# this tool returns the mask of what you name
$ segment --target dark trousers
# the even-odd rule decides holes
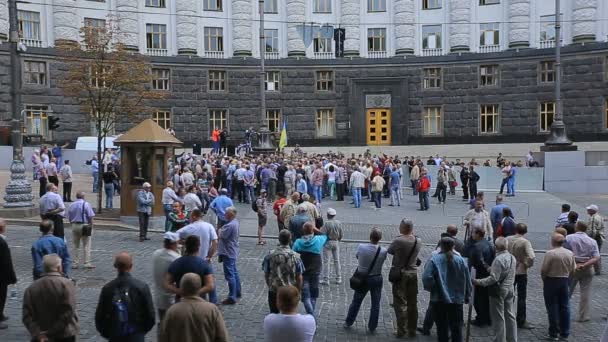
[[[491,325],[490,313],[489,298],[488,288],[480,286],[475,286],[474,297],[474,306],[476,313],[476,321],[481,324]]]
[[[429,301],[429,304],[426,311],[423,323],[422,329],[426,332],[430,332],[435,322],[435,318],[434,307],[435,302]]]
[[[139,237],[140,239],[148,237],[147,236],[150,215],[148,213],[138,212],[139,224]]]
[[[420,205],[420,210],[428,210],[430,206],[429,205],[429,196],[428,191],[424,192],[418,192],[419,201]]]
[[[464,182],[462,186],[463,195],[463,199],[468,199],[469,197],[469,189],[468,184],[464,184]]]
[[[74,336],[63,338],[54,338],[51,336],[47,336],[49,337],[49,341],[58,342],[74,342],[76,341],[76,337]],[[30,341],[35,342],[39,341],[37,340],[39,339],[33,339]]]
[[[268,302],[270,313],[274,313],[277,314],[279,313],[279,310],[277,306],[277,293],[272,291],[268,291]]]
[[[413,194],[415,197],[418,193],[416,189],[418,181],[416,180],[409,180],[411,181],[411,185],[413,190]]]
[[[63,185],[63,201],[66,202],[70,202],[72,201],[71,196],[72,186],[72,182],[64,182]]]
[[[508,181],[508,176],[507,178],[503,178],[501,182],[500,188],[500,192],[498,193],[503,194],[504,187],[507,185]]]
[[[235,189],[237,196],[239,202],[246,202],[245,192],[244,181],[242,180],[236,180],[235,183]]]
[[[380,191],[374,192],[372,192],[372,197],[376,208],[381,208],[381,202],[382,194]]]
[[[354,291],[353,299],[349,307],[345,323],[349,326],[353,324],[356,319],[362,303],[368,292],[370,293],[371,299],[371,310],[369,316],[368,327],[369,331],[373,331],[377,328],[379,316],[382,287],[382,275],[376,276],[368,276],[366,289]]]
[[[438,197],[439,202],[441,202],[445,203],[445,202],[447,195],[447,187],[445,183],[438,183],[437,187]]]
[[[5,317],[4,312],[5,305],[6,303],[8,288],[8,284],[0,284],[0,318],[1,318]]]
[[[520,274],[515,276],[515,281],[514,285],[517,292],[517,310],[516,321],[518,326],[523,325],[526,321],[526,308],[527,286],[527,274]]]
[[[39,186],[40,184],[39,193],[39,197],[42,197],[46,192],[46,186],[48,182],[46,177],[42,177],[40,178],[39,179]]]
[[[144,342],[145,340],[145,333],[138,332],[131,335],[123,337],[111,338],[110,337],[109,342]]]
[[[569,278],[556,278],[546,277],[543,282],[543,293],[545,304],[547,310],[549,323],[549,335],[556,338],[559,333],[563,337],[568,337],[570,332],[570,319],[569,296]]]
[[[437,327],[438,342],[446,342],[450,341],[450,335],[452,342],[461,342],[463,338],[462,330],[464,321],[463,310],[463,304],[450,304],[439,302],[435,302],[433,311]]]
[[[345,183],[336,183],[336,187],[337,201],[344,201]]]
[[[48,181],[56,186],[60,185],[59,184],[59,180],[57,176],[48,176]]]
[[[471,183],[469,187],[470,198],[475,198],[477,195],[477,184],[475,183]]]
[[[59,237],[63,239],[64,237],[64,230],[63,217],[59,215],[55,214],[45,214],[47,215],[43,215],[43,219],[50,220],[53,222],[53,235]]]

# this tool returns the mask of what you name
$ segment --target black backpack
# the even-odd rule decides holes
[[[254,212],[258,212],[258,209],[257,200],[253,199],[255,200],[252,200],[251,207]]]

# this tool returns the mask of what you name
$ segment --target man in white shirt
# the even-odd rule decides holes
[[[56,237],[64,238],[64,232],[63,219],[65,215],[65,206],[61,196],[57,194],[58,190],[56,185],[50,183],[46,185],[46,193],[40,198],[39,203],[40,215],[43,220],[47,219],[52,221],[54,226],[53,233]]]
[[[69,164],[69,160],[65,160],[63,165],[60,170],[59,173],[61,177],[63,185],[63,202],[72,202],[71,197],[71,192],[73,179],[73,175],[71,167]]]
[[[175,295],[165,288],[165,279],[169,266],[172,262],[180,257],[180,255],[177,250],[178,246],[179,234],[171,232],[167,232],[163,235],[164,239],[164,247],[155,251],[152,256],[153,260],[153,272],[155,287],[155,302],[161,323],[167,309],[174,303]]]
[[[314,317],[308,314],[302,315],[298,313],[298,306],[300,299],[300,294],[297,288],[291,285],[278,288],[277,296],[277,305],[280,311],[280,314],[268,314],[264,320],[264,333],[266,342],[282,342],[286,341],[303,342],[312,342],[316,329],[316,323]]]
[[[48,181],[56,186],[60,185],[59,184],[58,174],[58,170],[56,164],[56,158],[53,157],[46,167],[46,170]]]

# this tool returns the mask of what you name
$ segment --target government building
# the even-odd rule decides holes
[[[314,146],[537,142],[545,141],[554,117],[555,44],[562,44],[562,90],[564,121],[574,141],[608,140],[608,0],[582,0],[562,1],[562,40],[556,43],[554,0],[264,0],[263,48],[260,52],[260,20],[257,0],[35,0],[17,5],[21,39],[28,51],[21,53],[23,118],[26,135],[40,137],[46,141],[74,141],[77,137],[95,135],[95,128],[75,100],[64,96],[57,84],[66,69],[52,47],[59,40],[81,41],[81,26],[103,26],[110,18],[119,24],[122,40],[130,50],[149,56],[155,80],[149,86],[167,97],[148,104],[156,109],[152,118],[164,128],[172,127],[181,141],[208,146],[213,127],[228,128],[233,145],[242,141],[246,129],[264,124],[275,132],[286,122],[290,145]],[[0,112],[2,126],[10,125],[10,75],[7,0],[0,0]],[[265,84],[266,118],[260,123],[260,53],[266,60]],[[148,115],[129,121],[119,119],[113,133],[118,135]],[[48,130],[48,116],[60,117],[59,130]]]

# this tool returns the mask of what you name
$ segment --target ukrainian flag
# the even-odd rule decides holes
[[[283,124],[283,125],[280,137],[279,145],[279,149],[281,150],[285,147],[286,147],[288,143],[286,126],[286,122],[284,119]]]

